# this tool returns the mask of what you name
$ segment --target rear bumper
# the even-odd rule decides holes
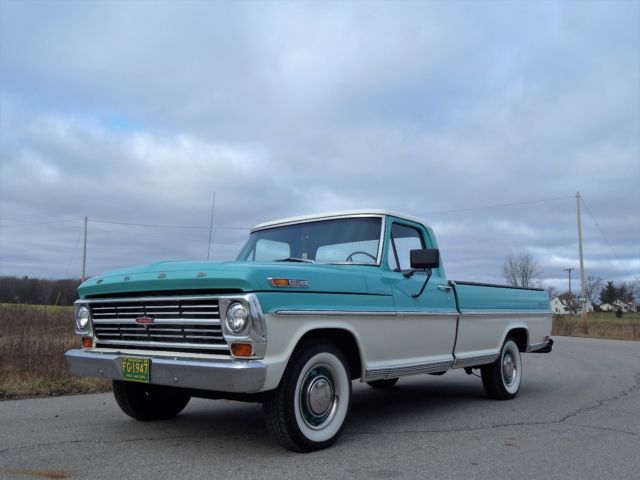
[[[554,343],[552,339],[548,339],[548,340],[541,344],[535,345],[531,345],[528,350],[528,352],[533,353],[549,353],[552,351],[553,343]]]
[[[150,355],[144,358],[151,358],[150,383],[169,386],[223,392],[252,393],[260,391],[263,387],[266,376],[266,365],[263,361],[249,360],[211,360],[169,357],[161,357]],[[79,349],[72,349],[65,353],[70,372],[76,375],[121,380],[123,379],[120,359],[123,355],[116,353],[93,352]]]

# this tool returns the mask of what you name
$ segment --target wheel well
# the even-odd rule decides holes
[[[521,352],[526,352],[528,344],[528,333],[526,329],[522,328],[517,328],[509,331],[507,336],[511,336],[514,340],[518,347]]]
[[[340,329],[318,329],[306,333],[299,341],[296,348],[305,343],[314,340],[325,340],[334,344],[340,349],[348,363],[351,379],[360,378],[362,365],[358,345],[353,334],[348,331]]]

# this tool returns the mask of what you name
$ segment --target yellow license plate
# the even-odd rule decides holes
[[[122,376],[124,380],[143,382],[148,383],[150,380],[150,371],[151,361],[149,358],[129,357],[120,357],[121,364]]]

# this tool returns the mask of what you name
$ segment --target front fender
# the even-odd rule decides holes
[[[266,320],[269,333],[269,340],[265,354],[264,361],[267,365],[267,374],[263,389],[266,391],[275,389],[280,382],[290,358],[304,336],[314,331],[330,329],[343,331],[348,333],[354,338],[361,361],[361,378],[364,378],[364,373],[367,363],[366,350],[363,346],[363,340],[358,332],[359,330],[354,324],[354,319],[347,316],[334,318],[329,316],[301,314],[285,314],[274,313],[266,315]]]

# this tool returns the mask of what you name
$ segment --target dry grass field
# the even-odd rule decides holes
[[[554,315],[552,331],[552,335],[586,337],[626,340],[640,340],[640,313],[625,313],[621,318],[617,318],[614,312],[593,312],[588,315],[588,324],[589,330],[588,334],[583,331],[581,315]]]
[[[80,340],[73,333],[72,307],[61,307],[29,305],[0,304],[0,399],[8,399],[42,395],[43,396],[106,391],[110,389],[110,381],[73,376],[68,373],[63,354],[67,349],[79,346]],[[584,336],[613,339],[640,340],[640,313],[629,313],[618,319],[613,313],[594,313],[589,315],[589,335],[583,333],[580,315],[554,316],[552,335]]]
[[[0,399],[7,399],[43,395],[47,396],[80,392],[103,391],[110,389],[110,383],[106,381],[73,376],[68,373],[63,354],[67,349],[79,346],[81,340],[73,334],[73,307],[0,304]]]

